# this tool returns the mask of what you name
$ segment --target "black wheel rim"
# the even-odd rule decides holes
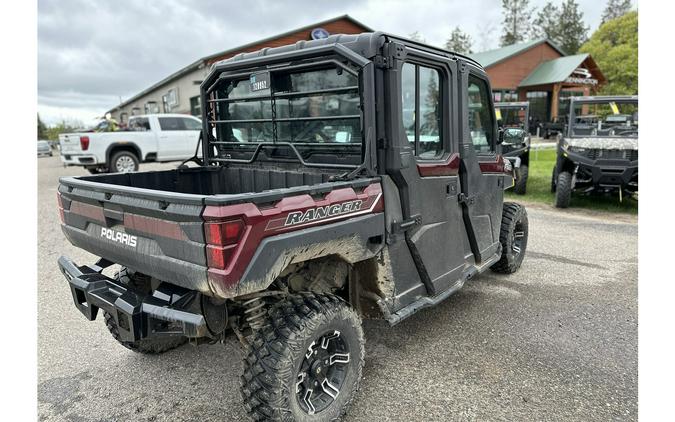
[[[515,258],[518,258],[522,252],[524,240],[525,235],[523,222],[521,217],[516,223],[512,236],[511,243],[511,249]]]
[[[347,342],[338,330],[333,330],[325,333],[311,343],[306,352],[299,370],[295,388],[297,400],[301,408],[307,413],[311,415],[319,413],[328,408],[338,397],[347,375],[348,365],[350,361],[350,355]]]

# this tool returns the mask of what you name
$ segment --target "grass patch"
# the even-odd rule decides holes
[[[506,197],[512,200],[522,199],[528,201],[543,203],[550,205],[554,205],[555,199],[555,194],[550,192],[551,180],[552,171],[556,161],[556,149],[534,150],[533,148],[530,153],[530,161],[526,195],[517,195],[513,193],[511,189],[506,191]],[[638,201],[631,198],[624,198],[623,202],[619,201],[618,193],[611,195],[583,195],[577,192],[573,192],[569,208],[584,208],[589,209],[623,213],[637,214],[638,210]]]

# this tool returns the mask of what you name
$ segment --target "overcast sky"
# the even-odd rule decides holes
[[[119,0],[112,2],[96,0],[38,0],[38,113],[48,125],[64,119],[77,119],[87,124],[120,101],[128,98],[181,68],[204,56],[343,14],[349,15],[374,29],[404,35],[417,31],[431,44],[442,45],[456,24],[473,37],[475,52],[497,47],[500,34],[501,0],[392,1],[378,0],[343,0],[339,2],[323,2],[314,0],[282,1],[249,0],[242,2],[207,0],[193,1],[165,0],[161,1]],[[599,24],[606,0],[578,0],[586,23],[593,31]],[[530,0],[534,7],[541,8],[547,0]]]

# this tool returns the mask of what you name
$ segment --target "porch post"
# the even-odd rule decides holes
[[[552,100],[551,109],[551,121],[552,121],[558,117],[559,107],[559,95],[561,87],[561,85],[557,83],[553,85],[552,95],[551,102]]]

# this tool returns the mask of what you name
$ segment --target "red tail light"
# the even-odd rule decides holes
[[[207,263],[209,268],[225,269],[229,263],[231,257],[237,245],[231,245],[227,247],[222,247],[210,245],[207,245]]]
[[[90,140],[88,136],[80,136],[80,141],[81,149],[84,151],[88,150]]]
[[[207,246],[207,260],[209,268],[225,269],[229,263],[231,257],[236,249],[237,243],[241,238],[244,233],[245,227],[245,223],[240,219],[221,222],[211,222],[205,223],[205,231]]]
[[[243,220],[231,220],[233,221],[219,222],[211,222],[205,224],[206,231],[207,243],[213,245],[218,245],[222,246],[234,244],[240,239],[245,227]]]

